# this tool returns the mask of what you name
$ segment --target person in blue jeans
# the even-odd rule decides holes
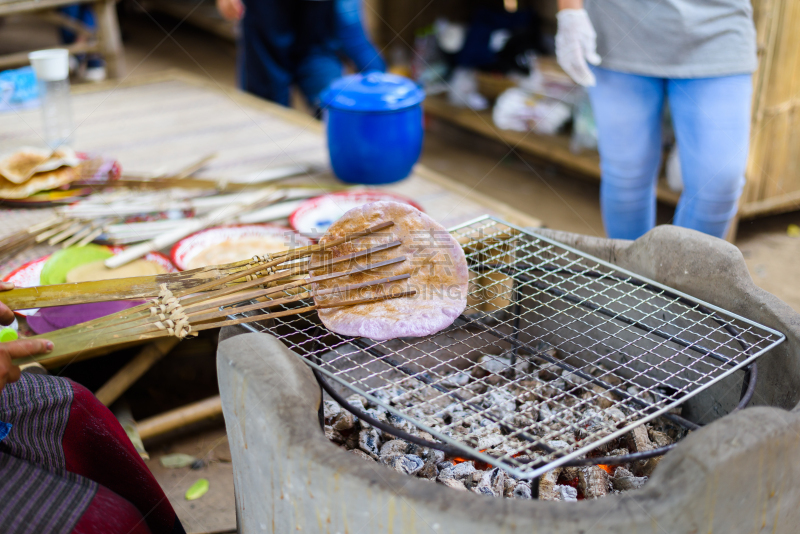
[[[654,227],[656,211],[656,184],[662,153],[661,124],[664,101],[669,101],[684,186],[675,214],[674,224],[724,238],[736,214],[738,201],[744,187],[749,138],[752,73],[756,67],[756,41],[750,0],[584,0],[563,0],[559,0],[556,52],[560,66],[579,84],[587,87],[597,126],[601,169],[601,208],[607,235],[612,238],[635,239]]]
[[[230,20],[241,20],[241,37],[238,54],[238,83],[243,90],[285,106],[290,106],[290,87],[297,84],[313,111],[319,112],[319,95],[332,81],[342,76],[341,55],[348,57],[359,71],[385,71],[386,65],[375,48],[366,37],[361,20],[360,0],[217,0],[217,6],[223,16]]]

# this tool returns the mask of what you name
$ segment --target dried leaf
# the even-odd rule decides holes
[[[175,453],[162,456],[159,460],[162,466],[166,468],[181,468],[189,466],[196,461],[196,457],[182,453]]]
[[[185,495],[185,499],[189,501],[195,500],[201,497],[208,492],[209,488],[209,483],[207,479],[200,479],[192,485],[187,491]]]

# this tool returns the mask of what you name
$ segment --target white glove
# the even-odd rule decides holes
[[[594,86],[596,80],[587,63],[599,66],[601,59],[596,50],[596,33],[586,11],[582,9],[563,9],[557,12],[558,29],[555,40],[556,55],[558,63],[575,82],[583,86]]]

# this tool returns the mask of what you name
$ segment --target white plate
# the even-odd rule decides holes
[[[255,224],[251,225],[237,225],[217,227],[200,231],[185,238],[174,245],[170,255],[174,264],[181,270],[193,269],[205,265],[218,265],[248,259],[254,256],[281,251],[290,248],[312,244],[311,240],[284,226],[269,224]],[[248,247],[249,251],[243,253],[232,250],[225,251],[226,245],[235,243]],[[210,263],[200,260],[199,255],[204,255]]]

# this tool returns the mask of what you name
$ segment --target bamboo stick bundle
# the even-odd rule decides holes
[[[12,310],[19,310],[118,300],[137,300],[145,298],[155,298],[161,293],[163,284],[172,292],[200,292],[212,287],[223,286],[236,286],[285,263],[291,268],[290,260],[299,260],[310,255],[341,244],[347,240],[363,237],[392,226],[393,222],[384,222],[344,238],[335,240],[325,245],[313,245],[288,249],[283,252],[217,266],[208,266],[176,273],[172,273],[98,281],[58,284],[14,289],[3,293],[2,300]]]
[[[42,361],[54,366],[67,361],[88,350],[174,336],[181,339],[196,332],[219,327],[292,315],[325,308],[348,306],[414,295],[414,291],[387,294],[383,293],[367,298],[347,299],[346,294],[368,287],[382,287],[387,284],[408,278],[408,274],[393,276],[315,291],[310,288],[316,283],[370,271],[405,261],[405,257],[401,256],[375,263],[361,265],[339,272],[311,275],[310,272],[326,271],[331,266],[346,262],[349,267],[354,261],[378,252],[398,247],[403,243],[395,241],[313,264],[305,258],[359,237],[363,237],[392,226],[393,222],[389,221],[325,244],[291,249],[274,258],[220,278],[216,278],[193,287],[173,292],[164,284],[160,285],[158,296],[152,301],[111,315],[35,337],[46,338],[54,342],[55,349],[49,354],[15,360],[15,365]],[[292,304],[311,297],[317,302],[313,305],[232,319],[225,318],[233,312],[227,307],[234,306],[237,314]],[[247,281],[234,286],[229,283],[243,278]]]

